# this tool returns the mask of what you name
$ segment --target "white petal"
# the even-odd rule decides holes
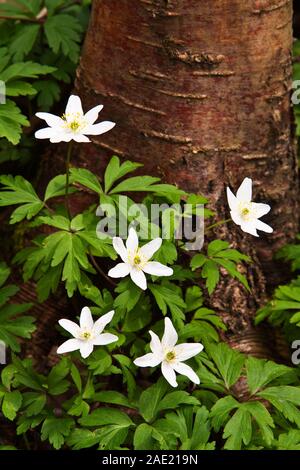
[[[93,342],[91,341],[83,341],[81,342],[80,353],[83,358],[87,358],[93,351]]]
[[[93,329],[93,330],[96,335],[101,333],[104,329],[107,324],[111,321],[114,315],[114,310],[113,310],[109,312],[100,317],[95,323]]]
[[[168,362],[164,361],[163,363],[162,361],[161,369],[162,373],[165,378],[169,383],[172,387],[177,387],[178,385],[176,380],[176,376],[175,372],[173,368]]]
[[[251,202],[252,196],[252,179],[248,178],[245,178],[239,188],[236,194],[237,199],[240,201],[247,202]]]
[[[91,331],[93,328],[94,324],[91,312],[89,308],[88,307],[84,307],[81,312],[80,319],[80,327],[89,331]]]
[[[80,349],[81,345],[81,341],[77,339],[70,339],[65,342],[57,349],[57,353],[60,354],[61,354],[74,351]]]
[[[236,225],[240,226],[244,223],[244,219],[242,219],[242,218],[239,211],[235,210],[233,210],[229,212],[233,221]]]
[[[149,353],[145,355],[138,358],[133,361],[136,366],[141,367],[154,367],[160,364],[161,360],[158,356],[152,353]]]
[[[150,347],[151,351],[155,354],[160,355],[162,354],[162,347],[161,342],[159,338],[154,332],[150,330],[149,332],[151,337]]]
[[[65,112],[66,115],[79,113],[79,114],[83,115],[81,100],[78,96],[74,95],[71,95],[68,101]],[[69,117],[67,116],[66,116],[67,118]]]
[[[58,116],[54,115],[50,113],[40,112],[39,112],[35,114],[39,118],[45,121],[46,121],[47,125],[51,127],[56,127],[60,128],[64,123],[64,121]]]
[[[163,348],[173,348],[177,342],[178,340],[178,335],[173,325],[171,320],[167,317],[165,319],[165,327],[164,334],[162,340],[162,344]]]
[[[53,135],[54,136],[50,138],[50,142],[53,143],[66,142],[70,142],[72,139],[72,134],[64,132],[60,132]]]
[[[228,204],[231,210],[235,210],[236,209],[238,205],[238,201],[236,197],[232,192],[228,186],[227,189],[227,196]]]
[[[108,275],[109,276],[115,278],[124,277],[128,275],[130,271],[130,268],[128,264],[124,263],[119,263],[113,268],[109,270]]]
[[[99,335],[93,339],[93,344],[96,345],[107,345],[112,343],[118,341],[118,336],[114,335],[110,333],[105,333]]]
[[[87,128],[83,131],[88,135],[100,135],[109,131],[114,127],[115,127],[115,123],[110,121],[103,121],[103,122],[96,124],[87,126]]]
[[[248,233],[252,235],[258,237],[259,235],[257,234],[256,227],[257,221],[255,218],[255,220],[247,222],[243,222],[241,225],[241,229],[246,233]]]
[[[138,237],[136,232],[134,228],[130,228],[128,237],[126,242],[126,246],[127,250],[130,250],[133,254],[138,248]]]
[[[179,362],[173,366],[176,372],[189,378],[193,383],[198,384],[200,383],[200,379],[190,366],[187,365]]]
[[[72,139],[77,142],[82,143],[87,143],[92,141],[86,136],[82,134],[78,134],[74,133],[72,135]]]
[[[253,203],[253,208],[255,212],[256,217],[259,218],[267,214],[271,209],[271,208],[268,204],[260,203]]]
[[[99,105],[94,107],[86,113],[84,117],[85,121],[87,121],[89,125],[92,125],[97,120],[99,113],[103,108],[103,105]]]
[[[39,130],[35,132],[35,138],[40,139],[49,139],[55,136],[59,136],[60,134],[57,130],[50,127],[46,128],[44,128]]]
[[[75,338],[79,336],[80,332],[80,327],[74,322],[67,319],[62,319],[57,323],[61,324],[59,325],[71,334],[71,335],[75,337]]]
[[[180,361],[178,362],[184,361],[198,354],[203,350],[204,346],[200,343],[183,343],[175,346],[174,350],[176,355],[176,360]]]
[[[147,283],[145,275],[143,272],[143,271],[133,268],[130,271],[130,276],[133,282],[139,287],[144,290],[146,290],[147,286]]]
[[[113,237],[113,246],[118,255],[121,257],[122,261],[123,261],[126,263],[128,260],[127,250],[126,249],[123,240],[119,237]]]
[[[259,230],[263,231],[267,233],[272,233],[274,229],[267,224],[259,220],[257,220],[256,223],[256,229]]]
[[[149,262],[142,268],[145,273],[157,276],[171,276],[173,273],[173,269],[166,266],[158,262]]]
[[[152,258],[153,254],[157,251],[158,251],[161,246],[162,242],[162,239],[160,238],[156,238],[141,247],[140,250],[141,254],[148,260]]]

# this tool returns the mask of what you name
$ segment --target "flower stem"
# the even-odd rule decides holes
[[[102,277],[106,279],[106,280],[111,286],[115,288],[117,285],[102,269],[99,265],[95,259],[93,255],[89,254],[91,261],[96,270]]]
[[[206,228],[204,232],[205,234],[211,230],[212,229],[216,227],[227,223],[231,221],[232,219],[230,218],[228,219],[222,220],[211,225]]]
[[[66,163],[66,179],[65,198],[65,205],[69,219],[71,219],[71,214],[69,204],[69,190],[70,170],[70,165],[72,150],[72,140],[68,145]]]

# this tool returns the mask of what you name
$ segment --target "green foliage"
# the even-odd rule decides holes
[[[224,268],[230,276],[237,278],[247,290],[250,290],[248,282],[245,276],[238,270],[237,265],[243,261],[249,262],[251,261],[249,257],[241,253],[237,250],[229,248],[231,246],[228,242],[220,240],[214,240],[208,244],[207,251],[207,256],[202,253],[194,255],[191,261],[190,266],[193,271],[201,267],[201,277],[206,280],[206,286],[209,294],[212,294],[218,284],[220,277],[220,268]]]
[[[29,126],[31,116],[27,117],[27,109],[33,101],[44,110],[49,110],[55,102],[61,98],[61,83],[70,83],[75,73],[76,65],[79,59],[80,47],[89,16],[88,2],[65,1],[39,0],[16,0],[13,4],[9,2],[0,4],[0,14],[5,20],[0,21],[0,80],[4,82],[6,87],[6,104],[0,104],[0,136],[5,138],[14,145],[19,144],[23,126]],[[18,105],[14,99],[20,96],[26,97],[27,105]]]
[[[172,235],[164,241],[153,259],[173,267],[174,275],[165,278],[147,275],[148,289],[144,291],[137,287],[129,277],[111,281],[106,274],[117,258],[110,236],[97,236],[96,205],[88,206],[80,213],[70,217],[62,201],[66,191],[66,175],[58,175],[49,182],[43,195],[37,194],[31,182],[20,176],[1,175],[0,207],[14,207],[10,219],[10,224],[19,224],[33,241],[15,255],[15,262],[22,266],[24,281],[35,280],[39,302],[43,302],[64,286],[69,297],[76,296],[82,304],[88,300],[95,317],[114,309],[115,314],[108,330],[118,336],[118,341],[109,345],[96,347],[87,359],[83,359],[77,351],[54,361],[55,365],[41,367],[30,359],[12,354],[12,362],[2,369],[0,385],[0,406],[4,418],[15,423],[18,437],[22,435],[30,448],[32,435],[35,443],[49,449],[149,450],[278,449],[299,449],[300,405],[300,390],[299,375],[295,369],[266,360],[246,356],[220,341],[219,332],[227,330],[218,314],[209,307],[208,296],[212,294],[224,273],[238,280],[249,291],[244,264],[251,260],[222,240],[214,240],[190,259],[183,244]],[[182,209],[188,204],[207,204],[201,195],[187,194],[174,186],[162,184],[157,177],[130,175],[142,165],[112,157],[102,179],[85,168],[71,168],[69,195],[76,192],[79,197],[86,191],[94,195],[106,216],[116,212],[120,218],[124,216],[126,207],[133,208],[136,192],[144,194],[143,203],[148,207],[152,204],[175,204]],[[149,329],[162,337],[165,316],[171,317],[179,336],[179,342],[202,342],[205,351],[189,360],[201,381],[200,386],[193,386],[185,376],[178,375],[178,388],[172,388],[161,374],[160,367],[137,368],[132,361],[149,351]],[[34,329],[32,317],[21,316],[30,306],[8,303],[18,288],[5,284],[10,270],[4,265],[0,265],[0,337],[14,353],[20,351],[20,338],[29,338]],[[298,324],[300,307],[299,280],[288,285],[279,287],[272,302],[266,308],[271,319],[279,323]],[[139,224],[143,244],[150,240],[149,225],[160,235],[164,234],[168,213],[162,212],[157,220],[149,222],[147,215],[131,214],[126,222]],[[297,264],[296,257],[299,249],[287,248],[284,255]],[[56,47],[63,52],[71,40],[67,33],[64,43],[58,37]],[[196,210],[189,208],[189,214],[175,210],[182,217],[194,215]],[[57,326],[57,339],[66,332]],[[54,2],[48,11],[57,12]],[[206,211],[203,216],[212,217],[212,213]],[[41,232],[31,237],[31,230]],[[176,229],[175,217],[170,225]],[[207,288],[201,289],[203,279]],[[7,444],[1,441],[0,449]]]
[[[298,338],[298,329],[300,325],[300,279],[298,275],[287,284],[279,286],[273,293],[273,298],[262,308],[257,312],[256,323],[260,323],[267,318],[269,322],[277,326],[282,326],[289,339]],[[276,258],[290,263],[292,271],[298,272],[300,265],[300,245],[298,244],[289,244],[285,246],[277,253]],[[299,236],[298,234],[297,240],[299,240]]]
[[[26,312],[31,308],[31,304],[26,303],[22,304],[11,303],[10,300],[19,290],[17,286],[9,284],[5,284],[10,274],[10,270],[4,263],[0,263],[0,340],[4,342],[9,347],[16,352],[20,352],[20,346],[18,342],[18,338],[30,338],[32,333],[35,329],[34,323],[35,319],[29,315],[23,316],[22,314]]]

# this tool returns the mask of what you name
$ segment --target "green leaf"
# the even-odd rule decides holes
[[[27,78],[34,79],[41,75],[46,75],[55,71],[55,68],[44,65],[30,61],[25,62],[21,62],[15,63],[6,68],[5,70],[0,72],[0,79],[7,82],[12,79],[23,78]]]
[[[60,395],[64,393],[68,390],[69,386],[69,381],[63,379],[69,374],[69,367],[68,363],[66,359],[62,359],[59,363],[52,368],[47,378],[48,391],[52,395]]]
[[[50,199],[51,198],[60,196],[65,195],[66,177],[66,175],[58,175],[52,179],[48,184],[45,193],[44,201],[46,201]]]
[[[151,185],[159,181],[160,181],[160,179],[156,177],[148,176],[138,176],[134,177],[131,177],[120,183],[110,191],[109,190],[109,194],[115,194],[120,193],[137,191],[140,192],[144,192],[151,191]]]
[[[153,437],[152,439],[153,431],[153,427],[145,423],[142,423],[136,428],[133,440],[134,449],[137,450],[151,450],[153,445]]]
[[[282,365],[277,364],[271,361],[250,357],[246,360],[247,382],[250,390],[253,395],[260,389],[266,386],[270,382],[277,378],[290,372],[291,370],[289,367]]]
[[[275,427],[273,420],[269,412],[263,404],[258,401],[250,401],[241,405],[249,411],[256,422],[262,435],[263,440],[269,447],[273,440],[273,432],[271,428]]]
[[[100,438],[98,430],[92,431],[85,429],[84,429],[77,428],[72,431],[67,440],[68,445],[70,445],[73,449],[74,450],[78,450],[91,447],[99,443]]]
[[[160,403],[168,388],[168,384],[162,379],[155,384],[143,391],[140,397],[139,404],[139,410],[145,421],[150,422],[154,420],[159,409]]]
[[[97,409],[87,416],[83,417],[79,419],[80,424],[84,426],[90,426],[94,427],[110,425],[111,424],[118,425],[118,427],[128,427],[134,424],[127,414],[115,408],[110,408],[101,408]]]
[[[140,299],[142,292],[140,288],[139,288],[133,283],[129,279],[121,280],[115,290],[119,295],[115,298],[114,303],[114,308],[126,309],[127,312],[129,312],[136,306]]]
[[[1,207],[19,204],[21,205],[12,213],[10,221],[11,224],[21,221],[25,218],[30,219],[36,215],[44,206],[43,202],[39,198],[30,182],[26,180],[21,176],[2,175],[0,178],[0,182],[4,187],[0,194],[0,205]],[[1,105],[0,107],[0,113],[1,111]]]
[[[55,54],[62,52],[65,56],[70,58],[76,64],[79,54],[79,44],[81,37],[82,26],[77,18],[67,14],[58,14],[53,16],[48,17],[44,25],[44,29],[49,46]]]
[[[5,103],[0,105],[0,136],[5,138],[14,145],[17,145],[20,141],[22,130],[22,126],[29,126],[29,122],[25,116],[22,113],[19,107],[11,100],[7,99]]]
[[[298,430],[292,430],[294,429],[290,430],[286,433],[281,433],[278,438],[278,442],[276,443],[276,447],[280,450],[300,450],[300,431]]]
[[[18,96],[22,96],[35,95],[37,92],[34,87],[30,84],[24,81],[20,80],[13,80],[9,82],[8,83],[6,87],[6,96],[11,96],[15,97]]]
[[[36,416],[40,414],[44,408],[46,404],[47,400],[47,398],[46,394],[42,394],[34,392],[27,392],[23,394],[23,408],[26,408],[25,413],[27,417]]]
[[[88,357],[87,362],[89,369],[89,370],[93,371],[93,375],[101,375],[110,367],[112,363],[112,359],[110,354],[106,351],[103,349],[97,349]]]
[[[15,391],[5,393],[2,404],[2,411],[5,417],[12,421],[14,420],[17,414],[17,413],[21,406],[22,402],[22,396],[20,392],[20,391],[15,390]]]
[[[105,193],[107,193],[115,182],[127,174],[134,171],[144,165],[130,161],[126,161],[120,165],[120,161],[117,156],[113,156],[110,161],[106,169],[104,177],[105,189]]]
[[[252,435],[252,430],[251,415],[247,409],[243,407],[238,409],[227,423],[224,429],[223,436],[227,441],[224,447],[225,449],[234,450],[240,450],[242,445],[242,441],[246,446],[250,443]]]
[[[187,287],[185,300],[186,306],[185,312],[187,313],[195,310],[202,306],[203,302],[203,294],[201,288],[198,286],[193,286],[188,288]]]
[[[9,49],[10,54],[14,57],[14,61],[22,61],[27,54],[31,51],[40,30],[40,25],[36,24],[22,24],[22,26],[15,35]]]
[[[230,395],[225,397],[218,400],[212,408],[211,411],[212,424],[217,433],[223,425],[228,421],[231,411],[239,407],[239,402]]]
[[[61,96],[61,89],[58,82],[53,79],[46,79],[42,80],[38,80],[34,82],[34,88],[38,94],[37,97],[37,102],[38,108],[42,109],[47,112],[53,106],[55,102],[59,101]],[[57,71],[54,75],[58,75]]]
[[[163,281],[162,285],[149,284],[149,288],[152,293],[153,294],[158,306],[164,315],[166,315],[169,308],[171,313],[173,321],[176,327],[180,329],[183,327],[183,322],[185,318],[183,311],[185,309],[186,305],[182,298],[182,294],[180,288],[176,288],[175,285],[167,281]]]
[[[183,391],[177,391],[169,393],[163,397],[159,404],[157,408],[157,412],[158,411],[169,409],[174,409],[184,404],[189,405],[199,405],[199,401],[194,397],[189,395],[187,392]]]
[[[224,381],[226,388],[229,389],[233,385],[234,385],[240,376],[245,360],[244,356],[238,352],[232,349],[224,343],[221,343],[217,345],[210,344],[207,349],[208,349]]]
[[[208,290],[208,293],[211,295],[219,281],[219,270],[215,261],[211,260],[208,260],[204,263],[201,274],[202,278],[206,279],[206,286]]]
[[[237,278],[249,292],[250,288],[247,280],[245,276],[240,273],[236,268],[236,265],[231,261],[226,259],[222,259],[214,258],[215,262],[224,267],[231,276]]]
[[[116,391],[106,391],[108,390],[104,391],[96,392],[93,398],[96,401],[100,403],[106,403],[119,405],[131,408],[135,408],[135,407],[131,405],[126,396],[121,393]]]
[[[76,387],[79,393],[81,393],[82,389],[82,382],[80,373],[75,364],[72,364],[70,370],[71,376]]]
[[[207,253],[208,251],[208,256],[212,257],[214,256],[221,251],[226,249],[229,247],[229,243],[225,241],[221,240],[215,240],[209,243]]]
[[[97,176],[90,171],[86,169],[82,168],[71,168],[70,172],[72,179],[73,183],[78,183],[83,186],[95,192],[100,195],[104,192],[103,191],[101,185]]]
[[[203,254],[198,254],[194,256],[193,257],[190,263],[190,268],[191,266],[192,271],[194,271],[199,268],[203,266],[207,259],[205,255]]]
[[[64,443],[67,436],[69,436],[71,429],[74,424],[73,419],[69,418],[63,418],[47,417],[44,422],[41,429],[41,440],[45,441],[47,438],[52,446],[53,444],[54,449],[60,449]]]

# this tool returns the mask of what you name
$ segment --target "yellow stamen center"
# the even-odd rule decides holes
[[[242,211],[242,215],[245,216],[247,216],[250,212],[251,211],[247,208],[244,208]]]
[[[69,129],[73,132],[77,132],[84,128],[87,123],[86,122],[83,116],[79,113],[74,113],[72,114],[64,114],[62,115],[62,119],[64,122],[64,126],[62,127]]]
[[[136,255],[134,258],[134,260],[133,260],[135,265],[139,265],[141,263],[141,259],[140,256]]]
[[[175,359],[175,357],[176,357],[174,352],[173,351],[169,351],[166,355],[166,359],[167,361],[171,361]]]
[[[91,333],[89,332],[86,332],[82,333],[82,339],[86,340],[90,339],[91,335]]]
[[[79,130],[77,129],[81,126],[80,125],[77,121],[74,121],[70,123],[69,126],[72,131],[74,131]]]

